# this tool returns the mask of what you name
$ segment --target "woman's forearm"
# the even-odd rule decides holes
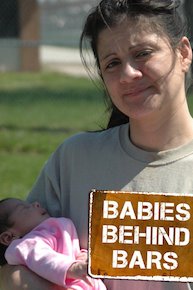
[[[40,290],[52,290],[56,287],[48,281],[43,279],[25,267],[23,266],[14,266],[6,265],[1,268],[0,269],[0,289],[3,290],[35,290],[33,289]]]

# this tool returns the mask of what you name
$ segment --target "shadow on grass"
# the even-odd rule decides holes
[[[80,101],[98,101],[102,101],[103,97],[103,93],[97,88],[93,86],[89,86],[81,88],[75,84],[72,86],[65,87],[65,86],[57,88],[33,87],[33,83],[30,88],[5,89],[0,89],[0,104],[5,104],[14,105],[18,103],[26,104],[43,102],[52,101],[56,102],[65,101],[75,102]]]
[[[55,128],[41,127],[26,127],[11,125],[7,125],[1,124],[0,127],[0,131],[6,130],[11,131],[24,131],[29,132],[42,133],[69,133],[73,132],[73,130],[69,128],[65,128],[63,127],[59,128]]]

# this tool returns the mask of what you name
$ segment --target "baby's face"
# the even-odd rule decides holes
[[[14,199],[9,199],[2,203],[1,210],[7,212],[9,217],[9,222],[13,223],[12,224],[11,228],[13,232],[14,232],[16,237],[22,237],[42,222],[49,217],[49,215],[45,209],[41,207],[39,203],[35,202],[31,204],[25,201],[13,198]]]

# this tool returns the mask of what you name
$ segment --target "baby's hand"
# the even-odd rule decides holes
[[[88,277],[87,272],[87,262],[84,257],[84,260],[74,262],[69,268],[67,272],[67,278],[74,279],[80,279],[87,283],[89,286],[93,287],[93,284],[91,278]]]
[[[84,261],[87,262],[88,260],[88,256],[87,251],[82,250],[76,257],[76,259],[80,261]]]

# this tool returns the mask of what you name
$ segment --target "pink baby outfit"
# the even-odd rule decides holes
[[[62,217],[60,218],[48,218],[29,233],[23,237],[12,242],[7,249],[5,255],[8,264],[15,265],[24,265],[40,276],[60,286],[56,289],[63,289],[66,287],[76,290],[105,290],[106,288],[100,279],[92,279],[93,287],[89,286],[83,280],[67,279],[66,276],[67,271],[73,262],[77,261],[77,256],[81,252],[78,238],[76,230],[71,220]]]

